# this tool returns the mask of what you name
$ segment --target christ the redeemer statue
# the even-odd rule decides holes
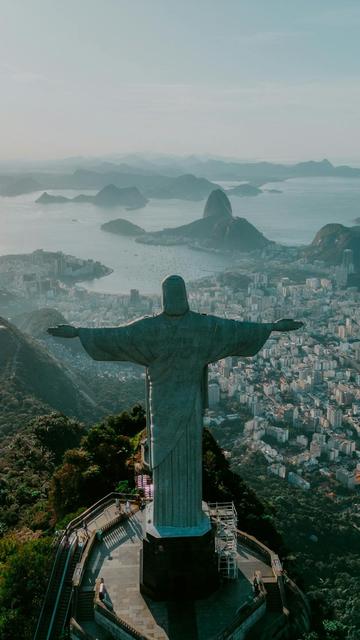
[[[184,282],[181,277],[172,275],[163,280],[163,312],[153,317],[146,317],[116,328],[79,328],[63,325],[48,330],[51,335],[66,338],[79,337],[84,347],[93,359],[101,361],[127,361],[146,366],[148,423],[147,428],[150,453],[149,463],[153,473],[154,493],[152,526],[161,536],[182,536],[201,535],[210,526],[202,511],[202,440],[203,416],[207,403],[207,369],[209,364],[228,356],[253,356],[259,351],[273,331],[292,331],[301,327],[303,323],[290,320],[280,320],[274,323],[252,323],[220,318],[190,311]]]

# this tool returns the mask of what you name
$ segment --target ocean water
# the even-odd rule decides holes
[[[160,247],[138,244],[133,239],[118,236],[101,231],[100,227],[103,222],[119,217],[127,219],[149,231],[153,231],[188,223],[202,216],[205,202],[189,202],[177,200],[151,200],[145,208],[134,211],[127,211],[123,209],[101,209],[89,204],[62,204],[42,205],[34,203],[40,193],[34,193],[12,198],[0,198],[0,254],[31,252],[36,249],[58,250],[81,257],[98,260],[115,270],[110,276],[85,284],[92,290],[115,293],[128,292],[130,288],[137,288],[144,293],[159,292],[161,279],[168,273],[179,273],[188,281],[223,269],[232,264],[229,257],[191,250],[184,246]],[[360,179],[324,178],[304,178],[269,184],[263,187],[281,189],[281,194],[264,194],[251,198],[232,197],[231,201],[234,215],[246,218],[270,239],[286,244],[308,244],[324,224],[336,221],[350,226],[356,217],[360,217]],[[78,195],[79,191],[51,191],[69,196]],[[222,183],[225,188],[232,185],[228,183]]]

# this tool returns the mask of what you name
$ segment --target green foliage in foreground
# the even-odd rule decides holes
[[[50,538],[43,538],[21,542],[11,535],[0,540],[0,640],[13,640],[17,637],[27,640],[32,638],[42,604],[42,600],[47,583],[52,548]]]
[[[21,640],[31,640],[40,606],[46,588],[51,544],[47,538],[32,539],[55,528],[62,528],[79,513],[105,494],[120,487],[133,488],[134,466],[138,459],[138,448],[145,425],[145,413],[139,405],[130,411],[108,417],[86,430],[82,424],[59,414],[37,417],[14,438],[2,442],[0,457],[0,640],[14,640],[14,629],[21,629]],[[238,469],[245,481],[231,470],[228,462],[209,431],[205,429],[203,439],[203,476],[204,498],[209,501],[234,501],[239,517],[239,528],[252,534],[286,558],[288,568],[311,598],[317,624],[315,630],[300,640],[357,640],[360,620],[358,533],[348,520],[351,505],[348,498],[338,504],[323,496],[299,491],[266,475],[262,460],[252,458]],[[314,532],[320,541],[315,544],[310,537]],[[15,535],[10,532],[15,528],[20,531]],[[283,539],[291,554],[284,548]]]
[[[0,535],[15,527],[27,527],[33,530],[48,530],[51,526],[52,515],[49,507],[48,500],[51,478],[65,451],[68,446],[78,446],[85,432],[82,424],[63,415],[54,413],[40,416],[28,423],[16,436],[3,439],[0,445]]]

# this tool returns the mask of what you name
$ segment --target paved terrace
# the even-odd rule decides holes
[[[273,578],[272,568],[264,563],[258,555],[241,544],[238,545],[237,563],[239,571],[237,580],[226,582],[218,591],[208,598],[191,603],[185,602],[155,602],[143,596],[139,589],[139,558],[144,526],[144,512],[138,511],[105,534],[101,543],[96,545],[89,556],[82,584],[82,591],[95,588],[96,581],[103,577],[107,592],[107,603],[119,617],[140,633],[152,640],[209,640],[214,637],[230,624],[239,608],[252,597],[252,580],[255,571],[260,571],[263,577]],[[96,518],[88,522],[89,532],[101,528],[113,519],[118,513],[114,505],[110,505]],[[104,632],[92,621],[82,622],[83,629],[94,637],[101,639]]]

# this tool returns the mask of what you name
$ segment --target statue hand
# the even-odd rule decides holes
[[[295,321],[292,319],[282,319],[273,323],[273,331],[285,332],[297,330],[304,326],[304,322]]]
[[[78,330],[77,328],[70,325],[57,325],[59,326],[48,328],[46,332],[55,337],[68,338],[74,338],[78,336]]]

